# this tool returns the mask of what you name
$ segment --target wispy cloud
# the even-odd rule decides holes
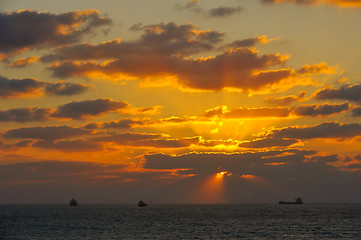
[[[22,58],[15,61],[9,64],[8,65],[8,66],[16,68],[22,68],[26,66],[39,61],[39,57],[33,56],[26,58]]]
[[[298,95],[292,95],[281,97],[268,97],[264,99],[265,103],[272,105],[279,106],[288,106],[293,103],[296,102],[304,100],[306,93],[305,91],[301,91]]]
[[[214,8],[210,9],[209,12],[210,17],[224,17],[234,15],[239,13],[245,10],[241,7],[240,6],[236,7],[228,7],[221,5],[221,6]]]

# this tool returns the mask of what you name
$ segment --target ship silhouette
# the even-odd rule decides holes
[[[70,204],[68,205],[72,206],[76,206],[79,204],[77,202],[73,197],[71,201],[70,199]]]
[[[301,198],[296,198],[294,202],[280,201],[279,200],[279,204],[303,204],[303,202]]]
[[[144,207],[148,206],[147,202],[146,204],[141,198],[140,201],[138,203],[138,207]]]

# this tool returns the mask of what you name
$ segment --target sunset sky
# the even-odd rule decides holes
[[[136,203],[140,198],[155,203],[270,203],[302,197],[305,202],[361,202],[361,36],[361,0],[86,0],[31,0],[0,0],[0,203],[67,203],[73,196],[81,203]]]

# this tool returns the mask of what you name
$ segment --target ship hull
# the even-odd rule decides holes
[[[301,202],[291,202],[279,201],[279,204],[297,204],[295,205],[304,204]]]

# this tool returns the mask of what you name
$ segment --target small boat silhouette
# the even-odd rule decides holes
[[[138,203],[138,207],[144,207],[148,206],[147,202],[146,204],[141,198],[140,201]]]
[[[77,202],[73,197],[71,201],[70,199],[70,206],[76,206],[79,204]]]
[[[303,202],[301,198],[296,198],[294,202],[279,201],[279,204],[303,204]]]

